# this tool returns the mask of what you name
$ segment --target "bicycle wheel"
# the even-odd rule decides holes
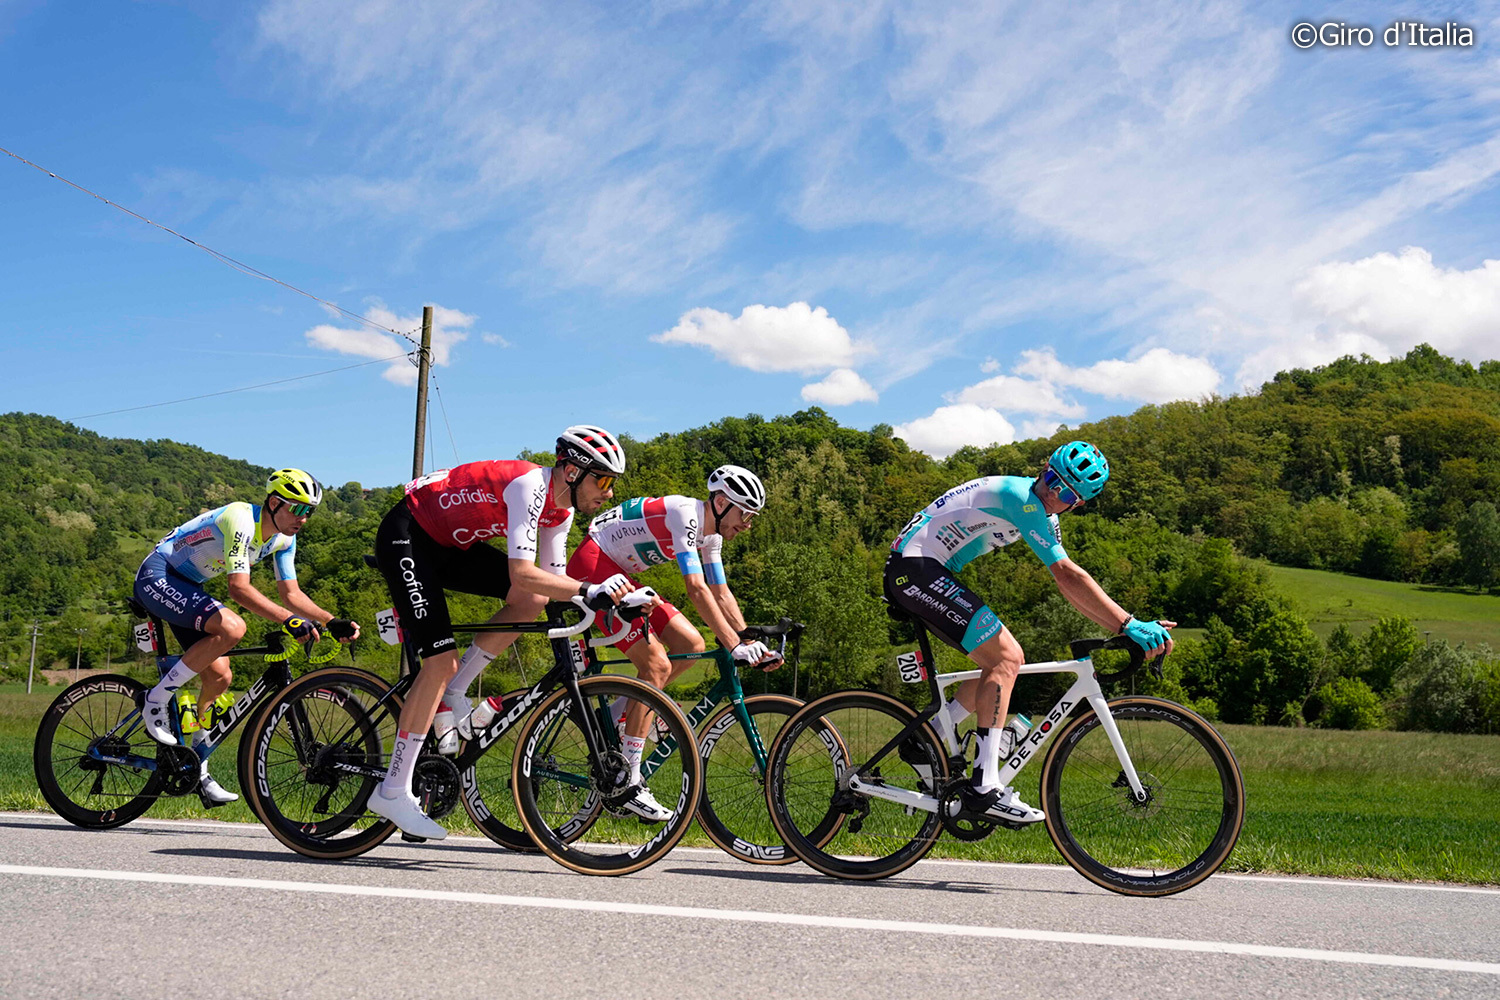
[[[1057,734],[1039,782],[1048,832],[1066,861],[1089,880],[1119,893],[1141,896],[1169,895],[1196,886],[1220,867],[1235,845],[1244,819],[1244,788],[1238,765],[1223,738],[1201,717],[1173,702],[1138,695],[1109,702],[1110,712],[1147,797],[1137,802],[1099,716],[1091,711],[1073,719]]]
[[[676,845],[691,824],[701,794],[702,778],[701,763],[694,735],[677,705],[656,688],[631,678],[603,674],[578,681],[592,728],[616,697],[639,702],[666,724],[667,733],[648,756],[658,764],[641,782],[671,814],[664,822],[648,824],[622,809],[623,801],[630,798],[625,760],[613,726],[603,727],[604,748],[600,760],[590,755],[579,709],[565,687],[549,694],[523,722],[517,735],[512,779],[516,804],[525,828],[542,851],[562,865],[583,874],[624,875],[651,865]],[[578,839],[577,818],[595,811],[597,802],[603,809],[585,839]]]
[[[948,758],[938,736],[926,723],[881,759],[871,758],[918,716],[915,710],[894,698],[869,691],[846,691],[828,695],[807,704],[785,723],[771,750],[767,796],[771,818],[782,839],[798,858],[825,874],[840,878],[870,880],[897,874],[925,856],[942,832],[938,814],[851,791],[848,781],[855,769],[868,765],[865,782],[936,797],[948,777]],[[819,842],[831,811],[844,819],[830,835]],[[829,745],[833,735],[841,742],[839,749]]]
[[[510,850],[525,853],[539,853],[539,849],[521,823],[512,786],[513,756],[519,726],[514,726],[461,774],[462,799],[465,809],[476,826],[495,843]],[[573,841],[587,831],[599,814],[601,804],[596,797],[577,815],[558,825],[557,836]],[[518,689],[502,696],[502,714],[509,711],[528,689]]]
[[[366,811],[366,802],[384,776],[387,765],[386,749],[393,744],[401,703],[383,679],[363,671],[332,667],[307,674],[281,692],[256,719],[244,738],[251,742],[255,771],[247,791],[253,810],[278,840],[296,852],[313,858],[338,859],[365,853],[394,833],[394,825]]]
[[[34,775],[45,801],[61,817],[78,826],[91,829],[106,829],[123,825],[142,815],[159,796],[163,781],[156,770],[140,765],[155,759],[157,745],[141,727],[137,706],[147,687],[122,675],[103,675],[79,681],[60,694],[44,713],[33,744]],[[141,764],[117,763],[118,759]]]
[[[735,858],[754,864],[781,865],[797,862],[797,856],[787,849],[772,823],[766,803],[765,776],[751,743],[751,734],[741,722],[733,704],[726,705],[702,724],[698,735],[704,775],[704,793],[696,815],[700,826],[713,843]],[[766,694],[744,698],[744,703],[764,755],[779,733],[804,702],[790,696]],[[832,837],[844,815],[830,806],[823,823],[810,832],[810,838],[821,847]],[[824,725],[831,753],[842,753],[842,744],[831,728]]]

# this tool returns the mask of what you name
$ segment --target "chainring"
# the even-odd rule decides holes
[[[456,764],[448,757],[428,754],[419,758],[413,773],[413,790],[422,806],[423,810],[431,819],[438,820],[453,812],[458,803],[461,792],[461,776]]]
[[[157,771],[163,780],[162,793],[171,796],[185,795],[196,790],[200,781],[200,759],[195,751],[189,747],[160,745],[157,748]]]
[[[956,839],[966,842],[980,841],[988,836],[1000,825],[980,814],[965,810],[962,805],[962,795],[969,782],[968,777],[958,777],[946,782],[939,797],[938,814],[944,829]]]

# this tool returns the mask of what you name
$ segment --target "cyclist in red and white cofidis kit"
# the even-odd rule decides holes
[[[523,461],[489,461],[470,463],[422,477],[407,485],[405,497],[384,517],[376,536],[376,558],[406,637],[415,643],[422,666],[402,708],[387,774],[368,808],[413,836],[441,840],[447,831],[423,813],[412,791],[412,769],[441,701],[451,729],[454,714],[466,719],[470,710],[465,691],[487,664],[518,638],[516,633],[480,635],[460,660],[443,589],[505,599],[505,607],[490,619],[495,622],[531,622],[542,612],[548,599],[564,600],[581,594],[595,609],[610,606],[634,587],[624,575],[586,584],[565,575],[565,542],[576,510],[590,517],[611,497],[614,479],[625,470],[625,455],[617,439],[599,427],[580,425],[567,428],[557,440],[557,464],[549,469]],[[506,538],[507,553],[480,542],[492,538]]]
[[[567,574],[582,581],[599,582],[675,561],[684,577],[687,595],[706,625],[738,662],[774,667],[779,661],[763,642],[742,642],[738,634],[746,624],[725,576],[721,558],[722,544],[748,528],[765,503],[765,488],[757,476],[742,467],[725,464],[708,476],[708,501],[678,495],[633,499],[596,517],[589,527],[589,536],[568,562]],[[649,633],[646,617],[634,622],[616,644],[636,666],[640,679],[660,688],[693,664],[693,659],[670,661],[667,654],[698,653],[705,649],[701,635],[673,605],[664,601],[649,615]],[[650,719],[642,704],[632,701],[626,712],[622,743],[632,783],[640,783],[640,767]],[[647,821],[665,821],[673,816],[644,786],[628,808]]]

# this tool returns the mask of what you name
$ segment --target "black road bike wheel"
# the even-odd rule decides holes
[[[517,733],[512,778],[516,804],[524,826],[540,849],[565,867],[587,875],[625,875],[648,866],[672,850],[690,826],[701,795],[702,771],[696,740],[679,707],[659,690],[632,678],[602,675],[583,678],[578,683],[590,716],[589,726],[602,730],[602,759],[596,759],[589,751],[579,710],[566,687],[550,693],[528,716]],[[616,697],[638,701],[666,725],[666,735],[655,745],[668,751],[664,761],[643,781],[661,805],[672,812],[669,819],[650,825],[620,808],[626,782],[625,762],[613,724],[599,725],[610,717],[607,708]],[[597,815],[583,838],[581,816]]]
[[[1194,887],[1218,869],[1231,853],[1243,824],[1245,801],[1243,783],[1235,758],[1221,736],[1201,717],[1176,703],[1140,695],[1109,701],[1109,710],[1146,794],[1141,800],[1132,791],[1099,716],[1091,711],[1074,718],[1056,735],[1039,780],[1048,833],[1067,862],[1088,879],[1105,888],[1128,895],[1163,896]]]
[[[848,780],[856,769],[868,765],[864,782],[937,796],[948,777],[947,753],[930,725],[924,724],[882,758],[872,758],[916,717],[918,712],[895,698],[868,690],[833,693],[805,705],[786,723],[771,750],[767,794],[771,818],[782,839],[801,860],[823,873],[839,878],[869,880],[887,877],[905,869],[928,854],[941,832],[941,822],[935,812],[930,813],[851,791]],[[823,835],[831,811],[844,819],[830,837]]]
[[[539,849],[522,824],[512,786],[513,758],[519,726],[513,726],[461,775],[463,805],[475,825],[492,841],[510,850],[525,853],[540,853]],[[599,815],[602,805],[597,798],[585,806],[583,811],[555,828],[559,839],[574,840],[585,833]],[[502,714],[509,711],[528,689],[518,689],[502,696]]]
[[[35,777],[45,801],[59,816],[80,827],[103,830],[123,825],[142,815],[156,800],[163,784],[161,776],[153,770],[100,760],[91,755],[91,750],[108,757],[155,757],[157,744],[147,735],[139,720],[137,707],[147,688],[138,682],[121,675],[102,675],[79,681],[62,692],[47,709],[36,734],[33,751]]]
[[[699,728],[698,737],[704,775],[704,794],[698,808],[697,821],[709,839],[731,856],[746,862],[767,865],[782,865],[797,862],[797,856],[788,849],[773,825],[766,803],[765,776],[758,764],[749,737],[731,703],[707,719]],[[802,700],[783,695],[765,694],[745,698],[744,704],[766,753],[789,719],[803,706]],[[843,817],[839,811],[830,807],[822,823],[809,832],[810,838],[821,847],[832,837]],[[833,733],[831,744],[838,753],[841,744]]]
[[[256,719],[244,739],[251,741],[255,772],[247,790],[255,813],[279,841],[296,852],[313,858],[342,859],[365,853],[395,833],[394,825],[366,811],[367,800],[381,781],[388,764],[387,749],[393,745],[401,703],[399,698],[387,695],[391,686],[374,674],[346,668],[331,668],[308,673],[281,692]]]

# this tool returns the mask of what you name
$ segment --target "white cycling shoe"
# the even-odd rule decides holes
[[[1045,813],[1029,805],[1020,799],[1013,787],[1005,786],[983,792],[968,788],[962,798],[962,806],[969,811],[979,813],[985,818],[993,821],[1015,824],[1031,824],[1045,820]]]
[[[470,718],[472,711],[472,704],[466,696],[456,696],[445,693],[434,718],[434,732],[438,739],[437,750],[439,754],[451,756],[458,752],[461,741],[472,737]]]
[[[403,833],[428,840],[442,840],[448,835],[446,829],[425,814],[415,796],[409,793],[392,798],[387,797],[378,789],[369,796],[368,809],[373,813],[395,824]]]
[[[635,815],[645,822],[654,824],[665,822],[673,818],[676,813],[659,804],[648,787],[642,786],[634,797],[619,808]]]
[[[211,808],[225,805],[239,800],[240,796],[223,788],[209,775],[205,761],[200,773],[199,794],[205,805]]]
[[[172,729],[171,718],[172,704],[170,695],[166,701],[158,703],[150,699],[149,694],[142,701],[141,716],[143,727],[149,737],[157,742],[165,745],[174,746],[179,744],[179,739]]]

